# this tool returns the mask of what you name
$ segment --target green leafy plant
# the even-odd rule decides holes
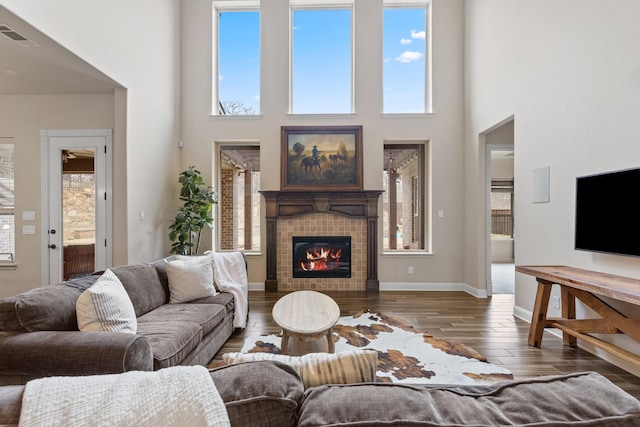
[[[194,255],[198,253],[202,231],[206,225],[212,229],[213,219],[211,215],[212,206],[217,203],[217,193],[203,181],[201,172],[191,166],[181,173],[178,180],[182,185],[180,192],[180,199],[185,203],[178,210],[175,218],[169,229],[169,238],[173,243],[169,253],[183,255]]]

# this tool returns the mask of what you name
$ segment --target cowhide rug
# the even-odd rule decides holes
[[[335,352],[357,349],[375,349],[378,353],[378,362],[377,381],[384,382],[419,384],[454,384],[458,385],[471,384],[489,384],[513,379],[512,373],[503,367],[488,363],[484,357],[471,348],[461,344],[436,338],[429,333],[415,330],[410,323],[403,319],[367,311],[361,311],[353,316],[341,317],[333,329],[334,333]],[[281,353],[280,347],[281,338],[278,334],[246,338],[241,352],[246,353],[264,352],[273,353]]]

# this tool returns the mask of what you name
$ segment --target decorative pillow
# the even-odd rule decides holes
[[[187,257],[166,262],[170,301],[171,304],[182,303],[209,296],[213,296],[217,294],[213,284],[213,272],[210,258],[205,256],[200,256],[196,257]]]
[[[378,353],[374,350],[355,350],[340,352],[335,354],[327,353],[312,353],[301,356],[290,356],[266,353],[223,353],[223,359],[226,364],[236,364],[254,361],[271,360],[282,362],[291,365],[302,379],[305,389],[324,384],[347,384],[367,382],[375,382],[376,376]]]
[[[94,331],[121,332],[135,334],[137,330],[137,321],[133,305],[124,287],[116,275],[109,268],[96,282],[79,296],[76,302],[76,310],[78,326],[81,331]]]

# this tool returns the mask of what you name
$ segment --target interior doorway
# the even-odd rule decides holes
[[[43,168],[43,178],[47,180],[43,185],[43,231],[43,246],[46,252],[43,258],[43,283],[52,284],[91,273],[111,265],[111,141],[111,130],[57,130],[42,131],[41,140],[43,156],[47,161]]]
[[[514,229],[516,218],[514,208],[515,187],[514,158],[515,153],[514,138],[514,122],[511,118],[483,134],[486,143],[487,213],[487,294],[515,294],[515,234]]]

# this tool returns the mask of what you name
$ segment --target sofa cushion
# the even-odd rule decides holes
[[[128,294],[135,309],[136,318],[164,304],[168,301],[168,296],[158,276],[156,269],[151,264],[136,264],[134,265],[128,265],[112,268],[113,273],[118,277]]]
[[[203,336],[212,331],[223,319],[225,315],[225,307],[217,304],[168,304],[160,307],[138,318],[138,323],[165,321],[190,322],[198,324],[202,328]]]
[[[230,365],[211,370],[210,374],[225,404],[232,426],[273,427],[280,427],[295,426],[299,404],[303,391],[302,381],[293,369],[289,366],[278,362],[263,361],[234,365]]]
[[[416,387],[383,383],[349,385],[327,385],[309,389],[305,393],[299,415],[299,426],[337,425],[344,426],[376,426],[401,425],[424,426],[501,425],[570,426],[638,426],[640,418],[640,402],[597,373],[580,373],[574,374],[503,383],[491,386],[464,386],[449,388]]]
[[[228,364],[233,364],[264,360],[270,360],[285,363],[293,367],[301,378],[305,388],[326,384],[345,384],[367,382],[375,382],[378,354],[376,350],[353,350],[334,354],[326,353],[311,353],[301,356],[293,356],[265,353],[223,353],[223,360]]]
[[[94,284],[80,295],[76,302],[76,310],[79,330],[85,332],[92,331],[136,333],[137,323],[134,309],[128,294],[119,280],[109,268]]]
[[[75,279],[60,284],[33,289],[18,295],[0,300],[0,330],[11,331],[31,332],[49,330],[78,330],[76,315],[76,301],[80,294],[97,280],[99,276],[89,276]]]
[[[138,334],[147,337],[151,342],[154,361],[154,370],[177,365],[201,342],[203,336],[202,329],[197,323],[182,321],[164,320],[166,321],[140,322],[138,325]]]
[[[170,298],[169,303],[182,303],[209,296],[213,296],[217,293],[213,283],[213,271],[209,257],[183,257],[172,261],[167,261],[167,273],[169,284]]]
[[[198,299],[188,302],[188,304],[214,304],[224,306],[226,312],[230,313],[234,312],[235,305],[234,304],[234,297],[232,293],[228,292],[220,292],[214,296],[210,296]]]

